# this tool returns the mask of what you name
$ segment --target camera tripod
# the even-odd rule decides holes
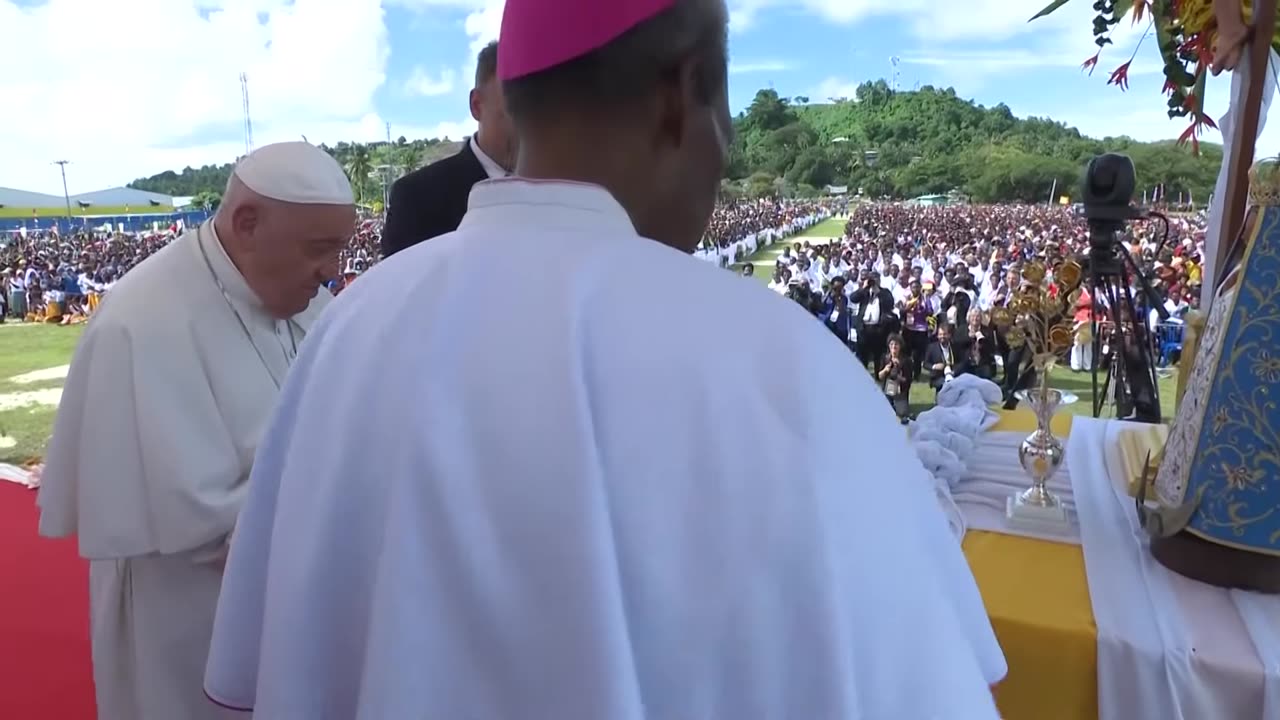
[[[1162,321],[1168,319],[1168,314],[1133,258],[1117,237],[1122,225],[1104,221],[1090,221],[1090,249],[1087,275],[1092,304],[1091,317],[1093,416],[1100,417],[1109,393],[1114,395],[1116,418],[1147,423],[1161,423],[1161,417],[1153,335],[1148,326],[1148,312],[1154,308]],[[1110,310],[1112,332],[1105,356],[1102,352],[1102,335],[1099,331],[1099,311],[1102,307]],[[1136,301],[1126,276],[1131,276],[1138,281],[1143,302]],[[1100,392],[1099,371],[1105,364],[1106,372]]]

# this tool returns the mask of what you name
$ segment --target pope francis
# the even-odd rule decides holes
[[[264,146],[238,162],[214,220],[186,233],[124,277],[95,314],[73,358],[48,453],[39,500],[41,534],[51,537],[77,535],[81,555],[89,561],[93,662],[99,720],[197,720],[229,714],[204,697],[202,682],[227,546],[243,500],[255,450],[278,391],[308,330],[329,297],[320,284],[337,275],[337,255],[354,231],[356,217],[351,186],[337,162],[320,148],[298,142]]]

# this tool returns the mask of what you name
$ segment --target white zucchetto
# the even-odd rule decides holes
[[[294,141],[266,145],[255,150],[240,160],[233,171],[235,176],[249,189],[264,197],[288,203],[301,204],[354,205],[354,196],[350,182],[339,163],[328,153],[320,148],[305,142]]]

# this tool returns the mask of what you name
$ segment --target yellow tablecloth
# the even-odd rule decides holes
[[[966,535],[962,547],[976,578],[995,631],[1009,665],[1009,674],[996,690],[997,703],[1005,720],[1097,720],[1097,669],[1096,628],[1090,600],[1082,552],[1079,546],[974,530]],[[1004,413],[994,431],[1034,431],[1036,421],[1028,410]],[[1072,416],[1063,412],[1053,419],[1053,432],[1061,438],[1069,435]]]

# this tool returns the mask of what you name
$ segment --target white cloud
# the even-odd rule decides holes
[[[255,143],[259,145],[306,136],[311,142],[370,141],[385,138],[387,128],[374,103],[375,92],[385,84],[390,51],[383,4],[453,13],[457,33],[470,39],[468,55],[414,71],[403,89],[424,96],[440,95],[467,83],[479,48],[499,35],[503,0],[47,0],[0,0],[0,26],[6,30],[5,58],[22,58],[12,71],[0,74],[0,98],[11,105],[0,116],[0,185],[61,194],[61,180],[53,160],[69,159],[68,180],[71,192],[95,190],[168,169],[230,161],[243,152],[239,73],[248,73]],[[1043,0],[1010,12],[1004,0],[728,0],[735,32],[765,21],[762,12],[783,10],[846,25],[872,16],[889,17],[922,39],[920,52],[903,47],[901,85],[910,87],[913,63],[937,74],[995,75],[1021,68],[1044,68],[1046,72],[1068,72],[1095,51],[1089,29],[1093,11],[1081,0],[1047,19],[1026,23]],[[1098,94],[1082,103],[1044,93],[1044,107],[1014,109],[1070,121],[1091,135],[1126,133],[1144,139],[1176,137],[1185,124],[1164,118],[1158,88],[1136,88],[1123,95],[1105,86],[1105,74],[1126,58],[1146,27],[1116,27],[1116,45],[1105,50],[1097,72]],[[467,118],[434,126],[394,126],[392,136],[461,138],[475,129]],[[827,77],[808,93],[815,101],[854,96],[857,83],[846,77]],[[733,63],[735,74],[786,71],[791,65],[784,56]],[[1153,40],[1148,38],[1130,75],[1156,72],[1160,66]],[[1209,96],[1212,114],[1221,114],[1227,84],[1219,78]],[[1263,151],[1280,151],[1280,119],[1264,137]]]
[[[1125,135],[1144,141],[1167,140],[1176,139],[1190,124],[1190,118],[1168,118],[1162,97],[1157,93],[1120,93],[1116,91],[1113,96],[1103,95],[1094,102],[1063,108],[1053,113],[1039,112],[1078,128],[1085,136],[1100,137]],[[1226,110],[1229,102],[1230,80],[1225,76],[1211,79],[1206,95],[1206,113],[1217,123]],[[1267,125],[1255,148],[1255,157],[1270,157],[1280,153],[1280,113],[1271,118],[1269,112]],[[1201,142],[1222,143],[1221,135],[1216,131],[1207,129],[1200,137]]]
[[[431,97],[449,94],[454,90],[457,79],[457,71],[446,68],[433,76],[420,66],[414,67],[405,83],[405,91],[410,94],[427,97]]]
[[[835,77],[829,77],[820,83],[817,88],[812,94],[812,101],[822,103],[834,98],[856,99],[857,87],[859,83]]]
[[[831,22],[848,25],[873,17],[892,17],[901,19],[907,29],[918,38],[933,46],[961,40],[979,40],[988,44],[1022,36],[1073,35],[1089,46],[1092,41],[1090,30],[1095,11],[1083,0],[1068,4],[1050,16],[1032,22],[1028,19],[1043,6],[1048,0],[1010,3],[1006,0],[970,0],[946,2],[937,0],[728,0],[732,31],[740,32],[754,28],[761,13],[771,9],[801,11]],[[1144,23],[1133,29],[1126,20],[1112,30],[1118,46],[1124,47],[1124,40],[1146,28]],[[439,3],[451,0],[402,0],[408,2]]]
[[[61,184],[52,160],[69,159],[68,183],[72,192],[98,189],[171,168],[233,160],[241,151],[242,105],[238,74],[247,72],[256,144],[305,135],[314,142],[350,139],[382,124],[374,113],[373,94],[384,82],[389,50],[382,8],[379,0],[224,0],[214,10],[172,0],[131,0],[128,9],[100,0],[54,0],[35,6],[0,0],[0,27],[6,28],[6,58],[21,58],[20,69],[0,74],[0,97],[22,100],[21,111],[0,112],[0,137],[4,138],[4,160],[0,165],[0,185],[61,193]],[[224,137],[225,141],[201,143],[191,138]]]
[[[732,62],[728,71],[732,74],[749,74],[775,72],[784,72],[789,70],[793,67],[789,62],[778,60],[761,60],[757,61]]]
[[[903,65],[918,65],[963,74],[976,74],[983,75],[1049,68],[1080,69],[1084,59],[1061,53],[1038,52],[1028,49],[1009,49],[1005,50],[959,50],[905,54],[900,58]],[[1129,71],[1130,76],[1160,73],[1162,67],[1159,57],[1154,53],[1140,52]],[[1124,60],[1116,60],[1113,64],[1101,63],[1093,75],[1102,74],[1104,78],[1117,65]]]
[[[465,33],[472,39],[471,48],[472,56],[476,55],[487,44],[498,39],[500,32],[504,4],[504,0],[474,0],[474,2],[468,2],[468,6],[473,7],[474,11],[467,16],[464,22]],[[435,0],[445,2],[449,0]],[[468,0],[459,0],[464,3]]]

